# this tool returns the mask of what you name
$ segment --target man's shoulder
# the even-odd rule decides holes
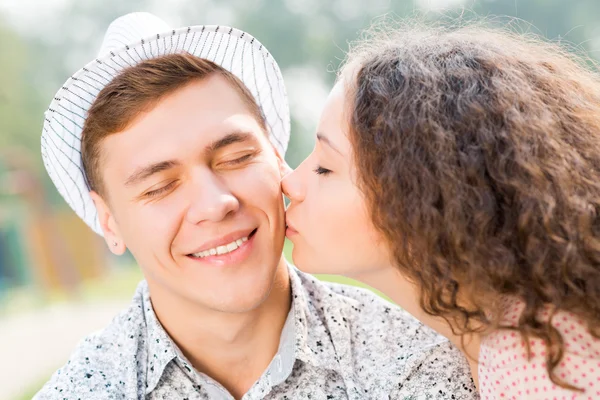
[[[417,394],[425,398],[450,398],[464,400],[476,400],[480,398],[474,383],[468,361],[464,355],[458,348],[448,341],[444,341],[426,348],[422,351],[411,356],[398,374],[393,377],[395,381],[391,389],[390,399],[401,399],[412,398]]]
[[[318,314],[327,324],[333,335],[349,345],[351,362],[355,367],[356,379],[372,393],[392,393],[414,379],[424,386],[431,376],[446,377],[463,385],[470,383],[469,369],[464,357],[447,339],[423,324],[407,312],[368,289],[336,283],[321,282],[312,276],[299,272],[302,283],[307,292],[313,313]],[[424,364],[427,364],[427,373],[422,372]]]
[[[368,342],[383,342],[390,345],[394,343],[399,344],[403,347],[408,344],[414,348],[424,348],[447,340],[436,332],[423,324],[407,312],[369,289],[338,283],[321,281],[310,275],[299,272],[300,277],[304,286],[313,300],[326,305],[331,311],[338,310],[343,314],[344,322],[348,323],[356,336],[369,338]]]
[[[80,341],[64,366],[57,370],[34,398],[41,400],[52,399],[103,398],[128,398],[125,394],[137,393],[137,372],[139,363],[144,357],[139,353],[143,352],[145,337],[145,325],[144,312],[134,298],[131,305],[115,316],[109,325],[97,332],[90,334]]]

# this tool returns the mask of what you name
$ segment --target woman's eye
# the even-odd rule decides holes
[[[314,172],[318,175],[327,175],[333,171],[324,168],[320,166],[316,166],[318,167],[314,169]]]

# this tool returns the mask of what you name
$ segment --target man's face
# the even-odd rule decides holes
[[[284,212],[280,184],[280,161],[259,124],[238,91],[222,76],[215,74],[205,79],[192,83],[163,99],[151,110],[142,114],[124,131],[107,137],[102,144],[102,175],[107,195],[105,201],[94,195],[99,210],[105,231],[113,229],[115,238],[126,245],[139,263],[150,286],[155,302],[158,296],[177,296],[210,309],[228,312],[243,312],[259,306],[268,296],[281,257],[284,238]],[[113,240],[110,232],[106,241]]]

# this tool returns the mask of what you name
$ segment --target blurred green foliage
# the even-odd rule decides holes
[[[329,87],[335,79],[334,72],[343,58],[349,41],[355,40],[361,30],[369,26],[372,21],[385,14],[401,19],[410,16],[424,4],[442,4],[443,0],[338,0],[323,2],[314,0],[181,0],[165,5],[153,0],[133,0],[125,2],[118,0],[86,1],[64,0],[60,13],[54,16],[53,28],[32,30],[37,33],[16,34],[8,23],[9,14],[0,19],[0,149],[18,145],[26,148],[34,154],[40,168],[39,143],[44,111],[55,92],[71,73],[95,56],[106,28],[113,19],[125,13],[135,11],[151,11],[163,17],[171,24],[229,24],[249,32],[259,39],[272,53],[285,73],[294,68],[310,68],[309,77]],[[593,0],[581,0],[568,2],[561,0],[530,0],[526,1],[504,0],[452,0],[447,3],[456,7],[440,13],[435,11],[424,12],[427,18],[448,20],[469,19],[476,15],[488,17],[498,15],[520,18],[523,28],[553,39],[565,40],[591,52],[592,57],[599,47],[600,28],[596,23],[596,16],[600,14],[600,2]],[[309,152],[316,120],[306,121],[292,111],[294,133],[287,158],[292,166],[297,165]],[[56,197],[51,185],[47,185],[50,196]],[[18,32],[27,32],[27,27],[21,27]]]

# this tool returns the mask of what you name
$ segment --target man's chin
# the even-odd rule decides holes
[[[269,297],[270,293],[270,290],[265,290],[263,291],[258,291],[251,293],[242,293],[228,294],[224,293],[222,298],[215,300],[210,308],[220,312],[234,314],[239,314],[251,312],[261,307]]]
[[[222,312],[237,313],[249,312],[258,308],[268,299],[274,285],[276,277],[270,270],[267,274],[265,270],[260,277],[257,270],[254,275],[248,276],[240,276],[232,279],[232,281],[220,286],[220,290],[216,291],[219,297],[213,297],[212,302],[214,308]],[[215,291],[218,286],[214,286],[211,290]]]

